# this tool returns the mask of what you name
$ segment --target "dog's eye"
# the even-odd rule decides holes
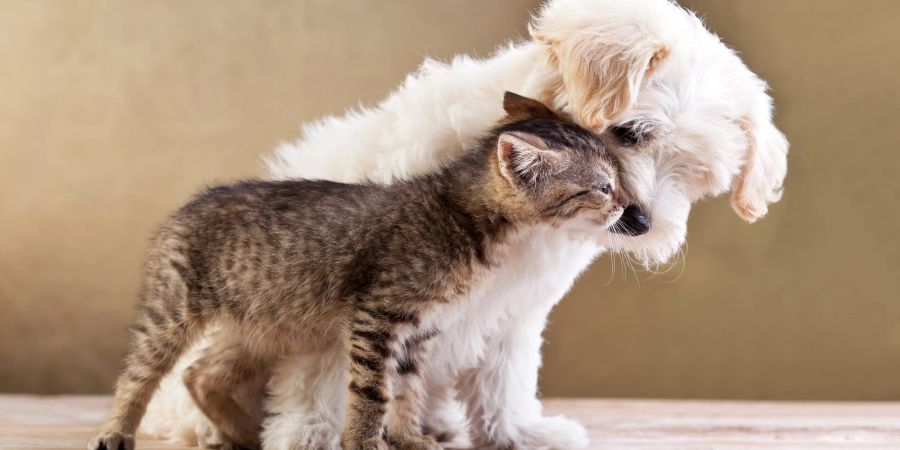
[[[608,183],[604,183],[597,187],[597,190],[604,194],[605,195],[609,195],[612,189],[610,184]]]
[[[612,134],[622,143],[629,146],[635,146],[643,143],[646,138],[645,133],[632,122],[628,122],[618,126],[611,127]]]

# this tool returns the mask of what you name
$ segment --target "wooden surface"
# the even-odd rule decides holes
[[[583,423],[589,429],[592,442],[591,449],[617,450],[768,449],[900,449],[900,403],[801,403],[689,401],[606,400],[549,400],[545,402],[547,414],[564,414]],[[7,396],[0,396],[0,449],[31,448],[82,449],[93,427],[103,419],[109,401],[108,397],[75,396],[57,397]],[[153,440],[143,439],[138,441],[138,449],[173,449],[182,447]]]

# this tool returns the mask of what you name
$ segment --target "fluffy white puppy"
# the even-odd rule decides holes
[[[702,198],[731,190],[733,210],[750,223],[766,214],[768,204],[780,198],[788,144],[772,122],[772,105],[764,83],[690,12],[666,0],[550,0],[531,25],[532,40],[509,46],[485,61],[460,56],[448,65],[429,60],[382,104],[308,125],[299,141],[282,145],[267,162],[272,178],[322,178],[341,181],[374,180],[384,182],[434,170],[443,162],[455,156],[503,115],[500,99],[506,90],[542,100],[608,137],[611,149],[621,162],[624,182],[636,200],[631,224],[650,225],[643,235],[605,233],[588,238],[560,229],[542,229],[524,239],[514,262],[461,301],[460,313],[448,318],[437,348],[441,349],[426,371],[430,394],[425,427],[444,436],[467,434],[478,448],[575,449],[588,444],[583,426],[562,417],[544,417],[536,392],[542,334],[548,314],[580,274],[598,255],[607,251],[628,252],[648,266],[666,262],[683,245],[690,205]],[[263,440],[266,449],[336,449],[346,385],[340,344],[320,354],[299,355],[275,369],[269,384]],[[216,432],[195,409],[176,372],[164,385],[150,407],[142,430],[158,435],[215,443]]]

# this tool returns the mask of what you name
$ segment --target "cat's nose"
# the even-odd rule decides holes
[[[637,236],[645,234],[650,230],[652,222],[649,213],[646,212],[635,203],[630,203],[625,209],[621,217],[612,228],[614,232],[631,236]]]

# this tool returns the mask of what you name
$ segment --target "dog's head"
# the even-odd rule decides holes
[[[531,27],[532,36],[545,47],[558,78],[553,96],[554,106],[566,112],[583,125],[604,133],[610,149],[620,162],[624,185],[636,202],[623,219],[622,234],[606,236],[604,243],[616,250],[630,251],[647,264],[665,262],[684,242],[690,204],[706,196],[732,191],[732,207],[739,216],[751,223],[767,213],[767,204],[779,200],[786,171],[787,141],[772,123],[772,106],[765,82],[752,73],[733,51],[707,30],[695,15],[666,0],[552,0],[545,5]],[[636,230],[627,220],[638,220],[650,230]]]

